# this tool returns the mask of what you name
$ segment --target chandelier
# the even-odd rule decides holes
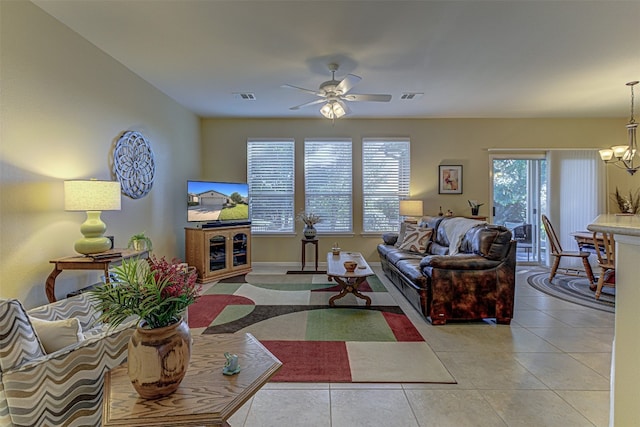
[[[634,165],[634,159],[636,158],[637,146],[636,132],[638,125],[634,118],[634,86],[640,82],[638,81],[633,81],[625,84],[630,87],[631,93],[631,113],[629,122],[626,126],[628,135],[628,144],[624,145],[612,146],[611,148],[599,150],[600,158],[606,163],[610,163],[622,169],[624,169],[632,176],[640,167],[640,165]]]

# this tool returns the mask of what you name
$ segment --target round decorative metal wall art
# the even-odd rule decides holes
[[[113,170],[116,177],[121,184],[122,193],[134,199],[138,199],[143,197],[148,194],[152,187],[155,175],[155,165],[154,156],[149,143],[141,133],[133,131],[126,131],[117,142],[113,154]]]

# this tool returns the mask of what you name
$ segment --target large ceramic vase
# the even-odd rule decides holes
[[[132,336],[128,345],[128,373],[133,386],[139,395],[144,398],[151,399],[166,396],[176,391],[184,377],[189,365],[191,350],[191,337],[189,328],[185,320],[181,321],[165,327],[150,329],[141,325],[137,327]]]
[[[303,231],[303,233],[305,237],[305,239],[310,240],[311,240],[315,239],[316,235],[316,229],[312,226],[314,225],[306,225]]]

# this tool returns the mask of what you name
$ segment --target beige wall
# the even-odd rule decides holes
[[[296,213],[304,208],[303,170],[302,166],[303,142],[305,137],[348,137],[353,139],[354,171],[354,236],[326,237],[320,239],[321,262],[334,241],[338,241],[342,248],[362,251],[370,261],[377,261],[376,246],[380,241],[379,236],[362,236],[361,150],[362,137],[381,137],[406,136],[411,138],[411,197],[424,200],[425,214],[436,214],[440,205],[444,211],[451,209],[455,214],[466,215],[470,213],[467,200],[474,199],[487,204],[481,208],[480,215],[487,215],[489,202],[489,148],[596,148],[624,142],[626,137],[625,119],[412,119],[362,120],[347,118],[334,122],[322,119],[295,120],[259,119],[252,120],[232,119],[204,119],[202,126],[202,178],[221,180],[246,180],[246,142],[248,138],[296,138]],[[300,258],[300,239],[302,235],[302,225],[298,224],[296,236],[273,237],[254,237],[252,255],[254,262],[297,262]],[[463,166],[463,195],[438,195],[437,173],[439,164],[459,164]],[[633,177],[609,165],[610,189],[618,185],[621,189],[640,188],[640,173]]]
[[[73,242],[80,237],[79,228],[85,214],[63,211],[62,181],[75,178],[110,178],[110,152],[117,137],[125,130],[141,130],[150,140],[156,156],[156,179],[152,192],[140,201],[122,197],[122,211],[102,213],[110,234],[115,236],[117,246],[125,246],[129,236],[143,230],[152,238],[157,254],[184,257],[185,183],[188,178],[240,181],[246,179],[246,139],[253,137],[294,137],[297,144],[297,181],[296,212],[303,208],[302,167],[302,142],[305,137],[351,137],[354,143],[354,236],[321,238],[320,252],[324,254],[335,240],[345,249],[359,249],[371,260],[376,260],[375,249],[379,236],[361,236],[360,140],[366,136],[409,136],[412,141],[412,197],[424,200],[426,213],[435,213],[439,206],[464,214],[468,213],[467,198],[487,203],[489,195],[487,148],[603,147],[624,142],[626,118],[593,120],[499,120],[475,119],[372,120],[342,119],[333,124],[327,120],[283,120],[199,119],[27,0],[0,1],[0,93],[0,297],[18,297],[29,307],[45,303],[44,282],[51,269],[50,259],[73,254]],[[296,236],[255,238],[252,253],[255,262],[276,261],[297,262],[300,257],[301,225]],[[437,195],[437,165],[446,163],[464,165],[463,195]],[[58,278],[57,295],[62,295],[97,281],[98,273],[64,272]],[[640,187],[640,173],[634,177],[610,167],[610,192],[617,186],[624,192]]]
[[[107,55],[28,1],[1,1],[1,59],[0,210],[0,297],[18,297],[28,307],[46,303],[44,283],[52,267],[48,260],[73,254],[73,242],[81,237],[79,227],[86,215],[80,212],[65,212],[63,208],[63,180],[81,178],[110,179],[110,153],[115,141],[126,130],[140,130],[150,141],[156,159],[156,178],[150,194],[138,201],[122,196],[122,211],[104,212],[102,216],[108,227],[106,235],[114,235],[117,247],[125,247],[130,235],[144,231],[151,237],[158,255],[183,256],[184,239],[186,179],[199,175],[200,126],[198,117],[167,97]],[[98,280],[98,273],[64,272],[58,277],[56,294],[60,296]]]

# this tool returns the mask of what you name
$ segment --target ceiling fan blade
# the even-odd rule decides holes
[[[308,93],[319,96],[322,96],[322,94],[317,91],[312,90],[287,84],[281,86],[282,88],[293,89],[294,89]]]
[[[326,102],[326,99],[322,98],[320,99],[319,99],[311,101],[292,107],[288,108],[291,110],[298,110],[298,109],[313,105],[322,103]]]
[[[361,77],[351,74],[349,74],[337,85],[336,90],[341,92],[342,94],[343,95],[350,91],[361,79]]]
[[[342,97],[342,98],[349,101],[360,101],[381,102],[389,102],[392,97],[391,95],[379,94],[350,94]]]

